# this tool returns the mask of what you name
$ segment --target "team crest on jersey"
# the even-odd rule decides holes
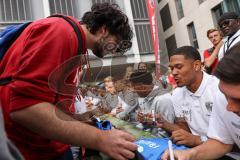
[[[208,111],[208,112],[212,112],[213,102],[212,102],[208,101],[210,102],[205,102],[205,105]]]

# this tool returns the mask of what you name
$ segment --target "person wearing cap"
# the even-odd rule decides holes
[[[156,126],[154,126],[154,119],[153,115],[156,114],[156,118],[160,117],[167,121],[167,122],[172,124],[173,123],[175,118],[174,111],[171,100],[171,96],[167,89],[164,89],[157,86],[153,84],[153,80],[152,76],[150,72],[140,72],[138,71],[131,74],[130,79],[131,85],[134,91],[138,94],[137,103],[136,112],[132,114],[131,113],[131,118],[136,119],[137,121],[137,127],[150,132],[157,135],[158,136],[167,135],[167,132],[160,128],[156,128]]]
[[[235,144],[239,148],[235,148],[236,152],[234,155],[234,159],[240,160],[240,109],[240,72],[240,42],[230,49],[219,63],[214,73],[216,77],[220,79],[219,88],[220,90],[215,92],[215,98],[214,98],[216,102],[213,107],[213,111],[211,117],[209,125],[208,134],[208,138],[209,138],[206,142],[199,146],[188,150],[182,151],[174,150],[174,156],[179,160],[203,160],[216,159],[230,152]],[[162,160],[167,160],[169,157],[169,153],[167,150],[162,157]],[[223,158],[225,160],[228,158]],[[233,156],[233,154],[230,155]]]
[[[218,60],[221,60],[224,56],[227,51],[228,50],[238,42],[240,41],[240,25],[239,16],[234,12],[227,12],[222,15],[218,21],[218,23],[219,27],[223,34],[226,39],[226,40],[220,49],[218,56]]]

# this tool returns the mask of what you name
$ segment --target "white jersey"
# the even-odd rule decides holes
[[[232,47],[237,43],[240,42],[240,30],[237,31],[239,32],[237,32],[230,38],[226,37],[226,40],[221,48],[220,48],[218,56],[219,61],[222,59],[227,51],[228,50]]]
[[[209,124],[209,122],[212,110],[212,107],[215,102],[214,101],[214,96],[216,91],[219,90],[218,86],[219,80],[215,77],[204,72],[203,73],[203,79],[198,89],[195,93],[190,92],[186,87],[177,88],[173,91],[172,100],[175,113],[175,116],[179,118],[184,118],[188,124],[189,127],[193,135],[206,136]]]
[[[152,110],[154,110],[156,114],[160,114],[164,119],[171,123],[175,123],[174,122],[175,117],[174,110],[171,99],[171,95],[170,93],[166,93],[166,94],[158,96],[155,97],[152,104],[151,109]]]
[[[225,144],[234,144],[235,142],[240,149],[240,117],[234,113],[232,112],[227,111],[226,106],[227,108],[227,101],[224,95],[219,91],[218,90],[216,97],[216,102],[214,105],[214,107],[211,119],[210,120],[209,128],[208,133],[208,137],[218,140]]]

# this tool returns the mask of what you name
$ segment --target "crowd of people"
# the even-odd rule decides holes
[[[131,46],[131,41],[133,34],[126,15],[115,4],[99,3],[92,6],[91,10],[83,15],[81,23],[68,16],[77,26],[81,34],[81,42],[73,29],[63,18],[54,17],[38,20],[30,24],[16,40],[9,49],[0,63],[0,80],[5,82],[0,86],[0,104],[3,115],[3,122],[0,126],[0,159],[9,160],[38,160],[42,159],[61,160],[76,160],[81,158],[85,148],[92,149],[118,160],[133,159],[137,150],[134,137],[128,133],[117,129],[107,130],[100,130],[90,124],[92,117],[108,114],[132,124],[138,128],[160,137],[170,137],[172,141],[178,145],[184,145],[192,149],[181,151],[174,151],[174,155],[178,160],[231,159],[240,159],[240,41],[240,25],[239,16],[235,13],[231,12],[223,14],[218,21],[219,29],[211,29],[207,31],[207,37],[214,46],[204,51],[204,65],[198,50],[191,46],[183,46],[176,49],[173,53],[169,54],[169,70],[168,75],[157,78],[155,73],[149,70],[147,63],[140,62],[136,69],[132,66],[128,66],[125,73],[120,80],[110,75],[103,80],[104,86],[85,86],[81,85],[82,66],[88,63],[87,49],[92,50],[94,55],[101,58],[110,53],[126,52]],[[169,152],[165,151],[162,159],[169,160]],[[81,54],[78,56],[79,42],[81,43]],[[127,45],[119,45],[123,41],[128,41]],[[115,44],[113,48],[105,47],[109,44]]]

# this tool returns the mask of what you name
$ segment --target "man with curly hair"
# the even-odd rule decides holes
[[[126,15],[114,4],[103,3],[93,5],[90,11],[85,13],[81,22],[71,17],[69,17],[77,26],[81,34],[81,44],[72,26],[62,18],[56,17],[45,18],[31,23],[22,33],[11,46],[6,53],[0,64],[0,79],[10,79],[12,80],[0,87],[0,105],[2,105],[6,129],[8,136],[20,150],[26,160],[41,160],[49,159],[53,160],[68,159],[73,159],[69,148],[69,144],[97,150],[102,152],[115,159],[122,160],[134,158],[134,152],[138,147],[133,143],[134,139],[131,135],[118,130],[102,131],[74,119],[68,110],[74,102],[76,87],[79,80],[79,76],[78,72],[80,67],[84,62],[81,56],[76,54],[80,43],[82,55],[86,55],[87,49],[92,50],[95,55],[99,57],[103,57],[107,54],[121,52],[123,53],[131,47],[131,41],[133,34]]]

